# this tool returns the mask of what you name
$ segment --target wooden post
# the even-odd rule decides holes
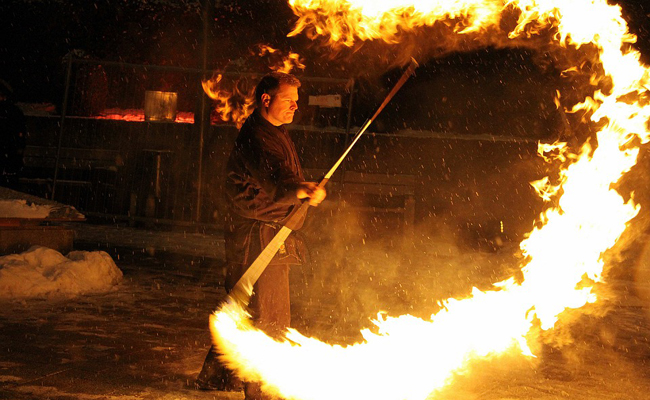
[[[197,177],[197,190],[196,199],[195,222],[200,224],[202,201],[202,191],[203,161],[204,145],[206,132],[210,125],[209,114],[210,116],[209,104],[207,95],[203,91],[201,83],[199,81],[200,93],[200,108],[198,117],[200,118],[199,127],[199,135]],[[203,5],[203,26],[202,51],[201,80],[207,79],[207,70],[210,45],[210,28],[213,18],[215,5],[214,0],[204,0]]]
[[[71,76],[72,62],[72,54],[67,54],[67,68],[63,102],[61,112],[60,123],[60,127],[57,148],[55,163],[55,167],[52,186],[51,197],[50,199],[54,200],[56,189],[59,168],[63,134],[64,132],[64,125],[68,103]]]

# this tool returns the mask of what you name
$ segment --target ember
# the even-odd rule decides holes
[[[603,253],[614,245],[639,209],[632,201],[626,202],[612,187],[636,162],[638,150],[631,142],[648,142],[646,123],[650,116],[650,107],[630,98],[640,98],[648,81],[648,71],[639,61],[639,53],[628,46],[636,38],[628,32],[619,7],[607,4],[606,0],[561,2],[553,1],[485,1],[429,2],[422,6],[405,2],[347,1],[322,0],[318,1],[289,0],[299,19],[292,34],[306,31],[312,37],[323,36],[332,44],[353,45],[356,41],[378,39],[391,43],[399,39],[398,33],[441,22],[449,24],[458,35],[470,33],[479,34],[500,29],[502,11],[516,9],[518,20],[505,36],[513,40],[551,31],[552,46],[576,49],[588,43],[598,49],[601,68],[594,68],[592,94],[572,109],[591,116],[591,121],[600,122],[597,149],[586,144],[575,155],[559,152],[570,163],[561,172],[558,182],[544,181],[535,185],[545,199],[556,203],[540,215],[538,225],[520,245],[526,259],[521,265],[521,276],[494,284],[495,290],[483,292],[475,289],[470,298],[446,300],[444,309],[426,320],[407,315],[396,317],[379,316],[374,322],[375,329],[362,331],[364,341],[347,347],[332,346],[289,329],[283,341],[276,341],[252,326],[245,311],[235,304],[226,304],[214,314],[211,325],[214,340],[224,353],[224,361],[243,378],[262,382],[267,391],[289,398],[312,399],[422,399],[449,383],[454,374],[463,371],[473,360],[514,352],[528,356],[534,355],[536,338],[531,329],[536,325],[550,332],[561,321],[565,310],[579,308],[598,299],[593,286],[602,280]],[[595,83],[611,79],[611,88],[606,91],[596,88]],[[631,94],[626,102],[618,99]]]

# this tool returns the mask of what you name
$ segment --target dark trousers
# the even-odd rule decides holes
[[[290,326],[291,319],[290,312],[289,265],[282,264],[268,266],[254,286],[253,294],[249,304],[249,311],[255,326],[265,332],[270,336],[277,338],[283,334],[286,328]],[[201,372],[197,379],[197,383],[207,383],[217,389],[224,390],[236,390],[240,385],[236,377],[218,361],[219,353],[214,344],[208,353]],[[258,383],[252,383],[244,382],[245,399],[250,400],[264,400],[274,398],[263,393]],[[226,290],[230,292],[247,267],[237,266],[233,268],[229,268],[229,272],[226,278]]]

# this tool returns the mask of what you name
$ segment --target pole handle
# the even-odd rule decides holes
[[[328,183],[329,179],[330,178],[323,178],[321,179],[318,185],[318,186],[322,188]]]
[[[299,207],[284,225],[288,228],[292,230],[296,230],[297,228],[298,221],[305,216],[310,206],[309,203],[309,199],[305,199]],[[330,178],[322,178],[317,186],[323,189],[328,182]]]

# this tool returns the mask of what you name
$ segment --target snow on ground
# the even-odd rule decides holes
[[[35,246],[20,254],[13,254],[0,257],[0,300],[20,300],[28,298],[71,298],[82,294],[103,293],[112,290],[122,279],[122,272],[107,253],[102,251],[91,252],[83,251],[74,251],[69,253],[67,257],[56,251],[45,247]]]
[[[52,205],[40,205],[29,203],[25,200],[0,200],[0,218],[21,218],[32,219],[47,218],[49,215],[53,207]]]
[[[0,187],[0,218],[42,219],[58,220],[79,221],[84,219],[84,215],[71,206],[67,205],[3,187]]]

